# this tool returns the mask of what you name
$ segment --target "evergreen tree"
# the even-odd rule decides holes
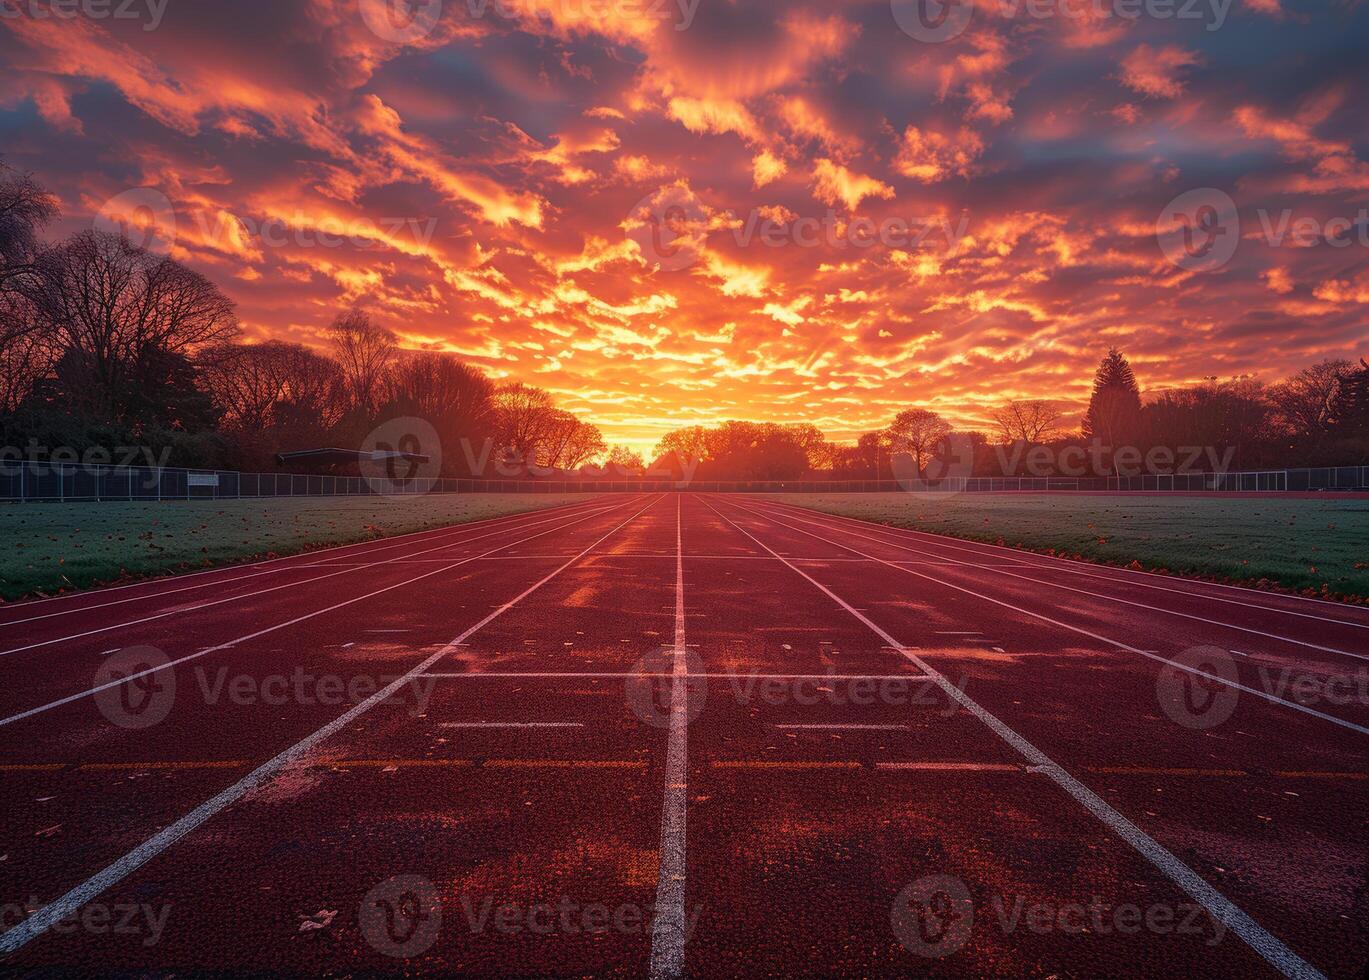
[[[1138,386],[1130,364],[1118,349],[1111,348],[1100,364],[1096,374],[1089,406],[1082,423],[1083,436],[1088,440],[1099,439],[1107,446],[1113,448],[1134,443],[1140,433],[1141,401]]]

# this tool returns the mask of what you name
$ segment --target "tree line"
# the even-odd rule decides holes
[[[89,229],[57,243],[44,243],[40,233],[58,217],[58,201],[33,179],[0,166],[0,444],[48,451],[60,446],[79,455],[91,449],[141,445],[169,465],[243,469],[274,468],[273,457],[279,451],[329,447],[357,448],[379,424],[410,415],[432,423],[442,443],[441,476],[480,476],[492,462],[502,471],[571,471],[595,461],[640,472],[642,459],[625,447],[609,447],[597,427],[559,408],[549,392],[523,383],[497,384],[480,370],[447,353],[402,350],[395,335],[360,307],[341,311],[328,328],[326,352],[284,341],[243,343],[234,305],[212,281],[173,259],[150,252],[119,235]]]
[[[780,480],[828,476],[846,480],[937,479],[947,476],[1128,476],[1146,473],[1201,472],[1369,464],[1369,361],[1326,360],[1269,385],[1250,377],[1208,378],[1197,384],[1143,395],[1127,357],[1114,347],[1100,360],[1088,407],[1077,430],[1066,429],[1062,403],[1045,399],[1009,400],[992,410],[987,429],[956,429],[936,411],[914,407],[898,413],[887,426],[862,434],[853,446],[830,444],[814,426],[728,422],[712,427],[695,426],[668,434],[657,446],[658,465],[708,480]]]

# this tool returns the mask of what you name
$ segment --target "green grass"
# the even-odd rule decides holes
[[[1013,495],[966,494],[947,496],[890,493],[868,494],[774,495],[774,499],[830,513],[961,538],[1094,561],[1363,602],[1369,599],[1369,500],[1325,500],[1278,498],[1207,498],[1187,496]]]
[[[551,507],[583,500],[585,495],[521,494],[438,494],[412,497],[351,497],[123,503],[27,504],[0,506],[0,598],[8,600],[130,579],[192,570],[251,559],[291,554],[319,547],[361,541]]]

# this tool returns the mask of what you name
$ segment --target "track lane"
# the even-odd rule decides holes
[[[276,785],[276,777],[285,773],[325,742],[398,692],[432,666],[462,647],[467,641],[576,563],[580,555],[587,553],[662,498],[657,497],[639,509],[626,508],[630,514],[587,545],[575,557],[557,567],[461,632],[458,636],[416,664],[411,664],[400,678],[279,753],[255,766],[252,771],[125,854],[28,918],[25,922],[0,935],[0,952],[11,953],[22,948],[73,912],[166,851],[209,819],[256,790]]]
[[[974,602],[974,596],[947,590],[935,594],[930,609],[945,606],[997,644],[919,651],[949,676],[965,676],[974,697],[1113,803],[1123,803],[1132,819],[1262,922],[1277,927],[1286,940],[1294,937],[1337,974],[1351,976],[1369,954],[1364,938],[1352,928],[1365,870],[1359,838],[1369,827],[1359,814],[1368,799],[1364,750],[1358,736],[1252,698],[1241,697],[1225,723],[1209,729],[1185,726],[1166,716],[1155,672],[1133,657],[1067,633],[1041,643],[1042,620],[1025,633],[1021,619]],[[925,613],[900,608],[894,596],[935,588],[935,580],[902,574],[859,575],[835,565],[814,577],[859,600],[893,630],[915,630]],[[766,540],[788,542],[817,534],[839,541],[837,532],[814,531],[736,503],[728,510]],[[1070,619],[1070,608],[1050,610],[1058,623]],[[1308,908],[1308,894],[1323,896],[1315,908]],[[864,542],[854,539],[847,547],[863,551]],[[1022,671],[1030,671],[1029,687],[1023,688]]]
[[[1025,566],[1029,569],[1104,581],[1125,589],[1139,590],[1139,595],[1165,593],[1209,600],[1219,606],[1236,606],[1369,630],[1369,606],[1202,580],[1176,574],[1170,575],[1039,553],[849,517],[761,496],[745,495],[746,501],[775,508],[778,512],[828,520],[835,526],[843,526],[869,533],[880,533],[958,561],[968,554],[983,561]]]

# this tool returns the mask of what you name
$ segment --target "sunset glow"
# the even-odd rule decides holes
[[[646,450],[671,428],[730,419],[815,423],[837,441],[883,425],[902,408],[925,405],[958,425],[986,427],[989,410],[1008,397],[1061,398],[1078,421],[1098,360],[1111,344],[1124,349],[1144,390],[1248,373],[1271,381],[1328,357],[1360,356],[1369,291],[1366,5],[1322,3],[1315,23],[1288,0],[1201,3],[1202,20],[1099,14],[1095,4],[980,3],[962,34],[937,42],[913,37],[901,2],[740,3],[727,0],[569,0],[395,4],[380,0],[148,5],[134,18],[57,17],[45,4],[20,4],[0,19],[0,148],[8,165],[39,174],[61,201],[63,234],[106,221],[136,228],[212,279],[236,302],[245,335],[315,344],[338,312],[362,303],[408,347],[453,351],[497,378],[538,384],[615,441]],[[1243,221],[1235,256],[1213,270],[1172,263],[1157,241],[1157,221],[1175,197],[1205,187],[1230,195]]]

